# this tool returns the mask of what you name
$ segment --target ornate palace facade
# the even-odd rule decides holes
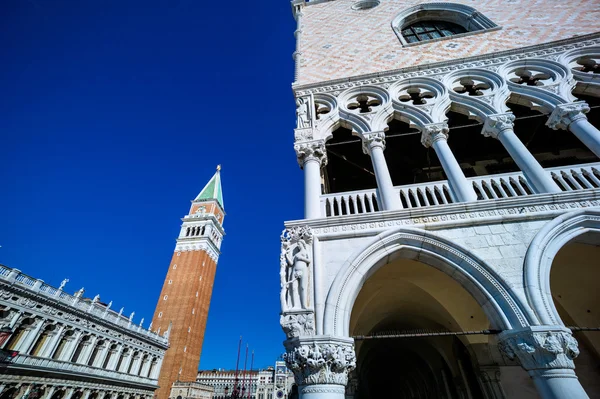
[[[5,336],[0,348],[10,361],[0,363],[0,397],[5,398],[24,399],[151,399],[157,387],[158,375],[168,342],[165,330],[163,336],[142,327],[143,320],[138,324],[133,323],[133,313],[127,317],[111,309],[109,305],[99,302],[99,295],[91,299],[83,297],[83,288],[73,296],[63,291],[66,281],[57,289],[46,284],[41,280],[30,277],[15,269],[0,266],[0,330]]]
[[[293,88],[298,112],[294,147],[304,175],[305,219],[287,222],[281,241],[281,324],[286,336],[286,362],[295,375],[301,398],[373,398],[389,396],[401,398],[583,398],[600,396],[600,342],[597,285],[600,280],[600,130],[600,26],[597,21],[600,5],[593,1],[455,0],[451,3],[397,0],[292,0],[292,10],[297,23],[296,73]]]

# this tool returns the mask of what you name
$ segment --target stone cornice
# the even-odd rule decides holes
[[[457,70],[472,68],[484,68],[494,67],[507,61],[528,58],[545,58],[566,51],[600,44],[600,33],[594,33],[542,44],[514,49],[482,55],[434,63],[423,64],[399,69],[315,83],[299,85],[295,83],[291,86],[295,96],[301,96],[311,94],[341,91],[356,86],[384,84],[403,79],[425,76],[433,76]]]
[[[293,228],[299,226],[309,226],[315,235],[325,239],[330,236],[334,239],[347,236],[373,235],[392,227],[403,226],[409,226],[433,230],[468,224],[473,225],[490,223],[496,219],[500,221],[508,219],[520,220],[533,219],[549,219],[566,212],[583,208],[600,207],[600,188],[554,194],[541,194],[519,197],[435,206],[423,208],[376,212],[372,213],[331,217],[309,220],[289,221],[285,223],[285,228]]]

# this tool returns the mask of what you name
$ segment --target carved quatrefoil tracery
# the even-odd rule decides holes
[[[600,57],[585,56],[578,58],[575,62],[571,64],[572,69],[582,72],[586,73],[595,74],[600,74]]]
[[[435,93],[424,88],[416,86],[411,86],[400,91],[398,98],[400,102],[406,103],[414,105],[423,105],[428,103],[428,99],[431,100],[435,98]]]
[[[347,105],[347,109],[356,113],[366,113],[374,111],[377,107],[381,106],[382,102],[379,98],[366,94],[360,94],[352,98],[351,98]]]
[[[527,68],[518,68],[513,71],[509,74],[508,79],[512,82],[520,85],[535,86],[546,86],[554,83],[553,77],[548,73],[539,69]]]
[[[475,96],[481,96],[491,94],[492,89],[490,84],[482,80],[468,77],[469,78],[462,78],[456,81],[453,85],[452,89],[457,93],[462,95]]]

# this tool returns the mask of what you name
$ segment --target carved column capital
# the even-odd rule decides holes
[[[385,141],[385,134],[382,130],[378,132],[372,132],[363,134],[362,147],[364,154],[370,154],[372,149],[376,148],[380,148],[385,151],[386,142]]]
[[[299,165],[303,168],[304,164],[311,161],[317,161],[321,166],[325,166],[327,163],[327,157],[325,145],[325,140],[315,140],[317,141],[299,142],[294,145],[294,148],[296,152]]]
[[[521,330],[514,331],[510,330],[506,331],[499,336],[499,350],[503,355],[512,360],[517,359],[525,370],[554,369],[574,369],[574,364],[572,360],[579,355],[578,343],[569,330],[563,327],[557,326],[532,326]]]
[[[497,139],[501,132],[505,130],[513,130],[515,117],[512,113],[506,113],[500,114],[490,115],[486,117],[484,125],[482,130],[482,134],[486,137],[491,137]]]
[[[435,142],[441,140],[447,140],[449,136],[449,129],[447,123],[437,123],[433,124],[424,125],[421,131],[421,142],[427,149]]]
[[[285,360],[288,367],[294,374],[296,382],[299,386],[314,385],[346,385],[348,381],[348,375],[356,366],[356,359],[353,340],[348,338],[325,336],[314,336],[316,337],[298,338],[290,339],[284,342],[286,349]]]
[[[590,111],[590,108],[588,104],[582,101],[583,102],[578,102],[562,104],[557,105],[550,115],[546,124],[549,127],[555,130],[561,129],[563,130],[567,130],[569,125],[579,119],[587,119],[584,114]]]

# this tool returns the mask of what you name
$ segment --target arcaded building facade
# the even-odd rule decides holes
[[[153,319],[153,326],[160,331],[169,331],[169,348],[166,353],[159,378],[159,388],[156,393],[158,399],[168,399],[173,382],[192,383],[196,380],[212,293],[217,264],[224,232],[222,224],[225,217],[219,165],[216,172],[191,204],[189,212],[182,220],[181,228],[160,296],[158,300]],[[189,384],[189,393],[202,391],[202,387]]]
[[[293,0],[292,10],[296,23],[295,80],[292,86],[297,108],[294,150],[304,174],[305,219],[287,222],[280,241],[281,325],[288,338],[285,342],[287,366],[294,372],[301,398],[600,398],[600,299],[596,288],[600,280],[600,98],[600,5],[597,1],[499,0],[438,2],[389,0]]]
[[[92,298],[85,297],[83,287],[72,295],[66,292],[66,278],[57,289],[16,269],[0,265],[0,399],[151,399],[157,387],[158,376],[168,343],[167,331],[160,334],[143,326],[144,320],[134,321],[134,312],[127,316],[123,314],[124,309],[111,309],[112,302],[106,303],[100,301],[100,294]]]

